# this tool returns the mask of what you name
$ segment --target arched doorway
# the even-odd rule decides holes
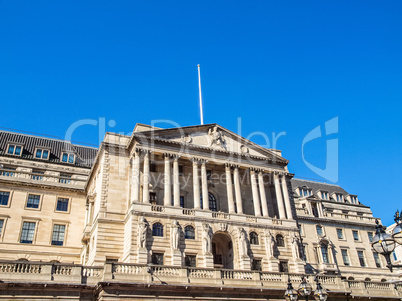
[[[214,258],[214,267],[216,268],[233,269],[233,244],[231,238],[228,234],[222,233],[217,233],[213,236],[212,243],[212,251]]]

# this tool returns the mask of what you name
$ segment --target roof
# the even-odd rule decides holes
[[[98,151],[98,148],[78,145],[72,143],[68,141],[29,135],[4,131],[0,131],[0,155],[17,158],[17,156],[7,154],[7,147],[9,143],[23,144],[23,150],[20,158],[45,162],[55,163],[84,167],[91,167]],[[34,152],[37,147],[42,147],[50,150],[49,160],[38,159],[34,157]],[[66,163],[61,161],[61,158],[63,151],[72,152],[76,155],[75,163],[73,164]]]
[[[330,194],[335,193],[339,193],[345,195],[345,196],[349,194],[349,193],[339,186],[337,185],[330,184],[312,181],[299,179],[296,178],[292,178],[291,181],[292,186],[292,190],[296,189],[298,187],[303,187],[305,186],[313,191],[313,195],[314,194],[318,191],[325,191],[329,193]]]

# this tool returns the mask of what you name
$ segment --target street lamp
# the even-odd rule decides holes
[[[286,300],[287,301],[297,301],[298,297],[298,295],[297,291],[293,288],[292,283],[291,284],[289,277],[288,280],[288,286],[286,291],[285,292],[284,296]]]
[[[305,298],[305,300],[308,300],[308,298],[312,291],[312,286],[308,283],[307,282],[305,277],[303,277],[303,279],[301,283],[298,288],[298,292],[300,296]]]
[[[402,218],[400,215],[399,211],[397,210],[394,217],[394,220],[396,223],[397,224],[393,231],[393,235],[392,236],[396,243],[402,245]]]
[[[288,286],[286,291],[285,292],[284,296],[287,301],[297,301],[299,296],[305,298],[305,300],[308,300],[310,295],[312,292],[312,286],[307,282],[305,277],[303,277],[302,283],[299,285],[298,290],[295,290],[292,285],[289,278],[288,279]],[[316,276],[315,280],[317,284],[316,290],[315,290],[313,295],[316,301],[326,301],[328,297],[328,294],[325,288],[322,287],[317,277]]]
[[[318,277],[315,278],[315,279],[317,287],[314,293],[314,297],[316,301],[326,301],[328,297],[328,293],[326,289],[322,287],[318,279]]]

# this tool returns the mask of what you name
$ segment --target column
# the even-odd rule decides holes
[[[180,191],[179,172],[179,166],[178,161],[179,157],[177,156],[174,157],[173,166],[173,190],[174,206],[176,207],[180,207]]]
[[[132,190],[131,201],[134,202],[139,202],[139,195],[140,175],[140,154],[137,150],[134,154],[132,169]]]
[[[201,209],[200,200],[200,193],[199,178],[198,165],[198,161],[195,159],[193,159],[193,183],[194,201],[194,208],[197,209]]]
[[[290,200],[288,190],[286,182],[286,175],[283,175],[282,180],[282,188],[284,201],[286,209],[286,212],[288,219],[293,219],[293,215]]]
[[[235,213],[235,209],[233,191],[231,173],[231,169],[229,165],[227,163],[225,166],[226,179],[227,195],[228,201],[228,205],[229,213]]]
[[[234,170],[234,179],[235,193],[237,209],[237,213],[239,214],[243,214],[242,200],[240,186],[239,171],[237,165]]]
[[[286,216],[283,201],[281,189],[279,179],[278,173],[277,175],[275,172],[274,177],[275,189],[277,204],[278,205],[279,217],[281,219],[286,219]]]
[[[144,158],[143,180],[143,203],[150,203],[149,196],[149,151],[145,151]]]
[[[261,216],[260,202],[258,189],[257,184],[257,182],[255,172],[254,170],[250,170],[251,181],[252,187],[252,194],[253,198],[254,210],[255,216]]]
[[[258,173],[259,187],[261,199],[262,208],[264,217],[268,217],[269,216],[269,212],[268,208],[264,182],[262,170]]]
[[[170,155],[168,154],[164,154],[164,206],[171,206],[172,197],[171,188],[171,176],[170,159]]]
[[[209,199],[207,181],[206,162],[202,162],[201,167],[201,174],[202,192],[203,210],[209,210]]]

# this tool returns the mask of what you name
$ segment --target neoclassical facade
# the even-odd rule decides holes
[[[288,162],[278,150],[263,148],[216,124],[164,129],[137,124],[131,136],[107,133],[99,149],[74,145],[64,141],[0,131],[0,278],[7,280],[0,284],[3,296],[21,295],[31,299],[47,299],[56,291],[59,298],[73,298],[93,300],[146,300],[150,299],[213,300],[282,300],[288,278],[297,286],[305,274],[311,283],[315,274],[329,290],[332,300],[346,300],[351,297],[378,299],[402,297],[402,291],[397,272],[390,273],[382,260],[372,254],[368,233],[374,233],[374,220],[370,208],[361,204],[355,195],[350,195],[338,186],[294,179],[287,167]]]

